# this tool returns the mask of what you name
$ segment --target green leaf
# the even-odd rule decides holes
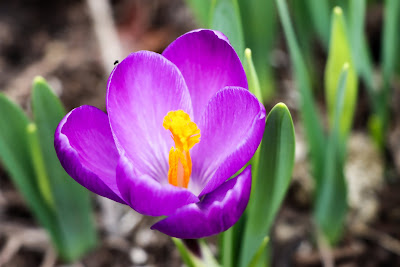
[[[200,249],[201,258],[192,253],[185,245],[182,241],[181,239],[176,238],[172,238],[172,240],[177,248],[185,264],[189,267],[220,267],[220,266],[215,259],[212,254],[210,250],[203,240],[198,240]]]
[[[323,175],[324,156],[325,146],[325,138],[320,120],[318,116],[319,112],[314,102],[311,90],[311,83],[309,79],[309,75],[297,42],[292,25],[291,24],[290,18],[285,0],[276,0],[279,14],[288,44],[290,54],[294,67],[294,73],[296,82],[300,92],[300,111],[304,126],[307,141],[309,145],[313,170],[313,176],[317,184],[319,183]]]
[[[383,147],[385,143],[385,138],[383,128],[384,130],[384,124],[381,118],[381,117],[376,114],[372,114],[374,115],[371,115],[368,121],[368,129],[375,143],[378,147],[383,148]]]
[[[243,59],[243,55],[245,47],[242,26],[239,9],[238,5],[237,0],[213,0],[212,5],[210,19],[210,28],[221,31],[223,33],[228,37],[230,42],[234,48],[238,55],[241,60]]]
[[[40,224],[44,226],[49,232],[55,244],[61,247],[61,238],[58,233],[57,226],[57,222],[52,211],[41,194],[35,179],[35,173],[33,165],[31,161],[28,141],[28,137],[26,133],[29,122],[28,118],[20,108],[9,100],[5,95],[0,94],[0,157],[3,164],[19,191],[23,196],[27,204]]]
[[[365,13],[366,5],[365,0],[355,0],[353,1],[349,1],[349,22],[348,27],[349,31],[349,39],[351,43],[352,58],[354,61],[355,67],[357,71],[360,78],[362,78],[365,83],[368,94],[369,100],[372,106],[373,112],[377,113],[378,109],[379,101],[377,94],[376,86],[373,80],[373,65],[369,50],[364,32],[365,26]]]
[[[260,259],[265,252],[266,249],[269,242],[269,237],[265,237],[257,250],[253,258],[250,262],[249,267],[257,267],[260,260]]]
[[[311,15],[311,19],[313,23],[313,25],[320,38],[325,45],[327,45],[329,36],[329,24],[330,26],[329,17],[329,2],[324,0],[306,0],[305,3],[307,6]]]
[[[333,127],[335,112],[339,77],[344,63],[349,62],[349,67],[344,102],[344,111],[341,118],[339,119],[340,123],[340,134],[346,136],[350,130],[353,120],[356,102],[358,88],[357,81],[357,77],[352,58],[350,44],[347,37],[345,21],[343,16],[343,12],[341,8],[335,7],[333,11],[332,20],[332,25],[330,45],[329,54],[327,64],[325,71],[325,93],[328,110],[329,119],[331,128]]]
[[[379,91],[380,93],[378,99],[379,102],[376,114],[376,119],[380,122],[375,124],[375,126],[380,126],[380,128],[375,128],[376,133],[374,137],[376,141],[382,141],[378,144],[383,147],[385,141],[378,137],[385,136],[388,126],[390,113],[389,115],[390,98],[392,94],[391,89],[391,82],[395,70],[396,62],[398,58],[397,50],[399,45],[398,30],[398,26],[400,22],[400,1],[394,0],[387,0],[385,5],[383,34],[382,39],[382,58],[383,89]]]
[[[296,30],[301,37],[298,41],[305,59],[311,58],[311,53],[314,53],[313,47],[313,41],[316,37],[316,32],[310,29],[315,28],[312,20],[307,18],[311,18],[310,10],[307,3],[305,3],[309,0],[303,1],[289,0],[289,5],[292,12],[292,20],[296,22]]]
[[[235,231],[234,229],[236,225],[234,225],[234,226],[224,232],[220,234],[220,246],[221,253],[220,251],[221,257],[221,264],[225,267],[232,267],[236,265],[234,265],[236,253],[235,252],[235,247],[234,249],[235,244],[234,237]]]
[[[383,72],[383,76],[385,91],[389,91],[391,79],[395,68],[396,59],[398,61],[397,51],[399,44],[398,32],[400,20],[400,1],[396,0],[386,0],[385,3],[384,18],[384,22],[382,44],[382,52],[383,58],[382,62]]]
[[[241,217],[237,223],[229,229],[224,232],[220,234],[220,251],[221,265],[225,267],[233,267],[238,266],[239,253],[242,245],[242,241],[245,224],[247,219],[246,220],[247,215],[245,210],[245,213]],[[252,170],[254,169],[254,165],[252,165]],[[254,180],[254,173],[253,178]]]
[[[237,0],[240,8],[240,12],[243,23],[243,32],[246,46],[252,49],[255,68],[257,71],[259,79],[261,91],[263,95],[264,99],[268,100],[273,95],[275,90],[275,86],[273,78],[273,74],[269,62],[270,54],[276,41],[277,25],[277,18],[275,5],[273,1],[257,0]]]
[[[206,266],[211,267],[221,267],[213,255],[210,249],[207,245],[204,239],[200,239],[199,242],[201,255],[203,260],[206,264]]]
[[[211,0],[186,0],[186,2],[189,6],[194,14],[196,18],[198,23],[203,27],[205,27],[208,25],[211,5]]]
[[[364,82],[368,93],[368,98],[372,108],[372,114],[368,122],[368,127],[373,138],[378,147],[383,148],[384,142],[385,131],[387,120],[387,104],[385,104],[388,96],[387,91],[385,74],[384,77],[384,90],[379,90],[374,78],[374,68],[364,32],[365,26],[365,13],[366,5],[365,0],[355,0],[349,2],[350,17],[349,30],[352,49],[352,56],[358,73],[360,77]],[[388,38],[390,40],[394,33],[393,30],[393,26],[388,26],[396,22],[388,22],[393,20],[392,14],[396,13],[396,7],[392,5],[398,5],[399,1],[393,1],[389,3],[391,7],[386,6],[387,12],[384,14],[388,14],[385,18],[382,48],[383,61],[389,58],[388,62],[392,61],[395,57],[388,56],[393,52],[388,52],[394,47],[386,46]]]
[[[361,73],[362,66],[360,65],[365,64],[361,56],[363,37],[364,39],[364,30],[365,10],[366,6],[365,4],[365,0],[354,0],[349,3],[349,21],[348,25],[349,33],[349,40],[351,44],[351,49],[354,61],[355,66],[358,72]]]
[[[184,263],[189,267],[205,267],[204,263],[202,263],[200,259],[194,255],[191,251],[189,251],[182,241],[181,239],[176,238],[172,238],[172,240],[177,248],[179,252]]]
[[[277,212],[288,188],[292,174],[294,163],[295,141],[294,129],[292,119],[289,111],[283,103],[279,103],[272,109],[267,118],[262,144],[261,143],[260,157],[256,179],[253,180],[252,188],[252,192],[247,210],[247,218],[241,250],[240,266],[247,266],[255,254],[258,248],[268,234]]]
[[[36,180],[40,193],[46,202],[49,208],[54,209],[54,202],[49,182],[43,157],[41,150],[39,138],[37,131],[37,126],[33,123],[29,123],[27,126],[28,146],[35,173]]]
[[[344,169],[346,145],[346,135],[344,138],[341,132],[341,119],[346,111],[345,107],[346,103],[346,85],[350,66],[346,62],[339,78],[335,107],[334,122],[332,131],[328,140],[325,159],[324,178],[321,184],[316,189],[315,214],[316,222],[324,236],[330,244],[335,244],[341,236],[342,231],[347,209],[347,188],[344,175]]]
[[[65,111],[60,101],[52,92],[44,79],[40,77],[36,77],[33,84],[32,103],[34,118],[37,126],[39,139],[48,179],[52,194],[54,198],[54,204],[60,232],[63,238],[64,246],[60,253],[64,260],[71,261],[76,260],[96,244],[96,235],[92,215],[92,210],[88,191],[69,177],[62,167],[57,157],[54,147],[54,134],[58,124],[65,115]]]
[[[261,103],[263,103],[263,95],[262,95],[259,81],[257,73],[253,63],[252,56],[252,50],[246,47],[245,52],[245,69],[249,86],[249,88],[250,92],[254,94]]]

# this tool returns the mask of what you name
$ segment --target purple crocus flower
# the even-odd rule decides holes
[[[138,212],[150,216],[167,216],[151,227],[168,235],[180,238],[200,238],[224,231],[236,223],[248,203],[251,186],[251,169],[247,167],[235,178],[227,180],[247,163],[255,152],[261,140],[265,124],[265,108],[248,90],[246,75],[238,57],[228,40],[222,33],[210,30],[197,30],[185,34],[174,41],[161,55],[147,51],[132,53],[115,67],[108,80],[106,104],[107,114],[93,106],[82,106],[71,111],[60,123],[55,134],[55,147],[60,161],[68,174],[83,186],[95,193],[121,203],[128,205]]]

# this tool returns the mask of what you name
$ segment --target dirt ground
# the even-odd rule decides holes
[[[106,61],[103,53],[105,48],[100,44],[95,28],[94,18],[87,5],[88,1],[76,0],[30,0],[0,1],[0,90],[20,104],[29,112],[29,97],[32,80],[37,74],[46,78],[58,94],[68,110],[84,104],[93,105],[105,110],[106,80],[115,60],[120,60],[130,53],[142,49],[160,52],[179,35],[196,27],[194,19],[182,0],[112,0],[111,12],[120,46],[119,55]],[[365,125],[370,110],[362,84],[357,108],[354,133],[350,139],[349,162],[346,171],[351,192],[348,225],[344,239],[331,253],[337,266],[400,266],[400,108],[396,103],[400,98],[398,92],[393,99],[393,121],[389,135],[389,144],[384,155],[378,153],[369,139]],[[111,203],[94,196],[96,219],[100,240],[98,247],[75,264],[65,265],[57,259],[46,234],[35,221],[23,200],[4,171],[0,170],[0,266],[10,267],[57,266],[182,266],[180,257],[169,237],[149,229],[153,219],[144,217],[125,207]],[[275,68],[279,91],[275,99],[268,103],[267,110],[278,101],[285,102],[289,107],[295,120],[297,145],[296,154],[296,165],[293,180],[276,222],[272,236],[273,266],[322,266],[324,251],[316,244],[311,212],[311,195],[312,187],[307,159],[307,148],[298,118],[298,110],[289,60],[282,36],[276,49],[284,59]],[[367,31],[373,51],[379,51],[380,26],[382,21],[382,8],[377,6],[369,11]],[[323,52],[319,52],[318,64],[323,66],[325,61]],[[317,98],[323,108],[323,97],[317,93]],[[316,75],[322,78],[322,71]]]

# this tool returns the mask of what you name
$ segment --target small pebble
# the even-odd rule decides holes
[[[145,264],[148,260],[148,256],[146,252],[142,249],[138,247],[133,247],[130,251],[130,258],[133,264],[137,265],[141,265]]]

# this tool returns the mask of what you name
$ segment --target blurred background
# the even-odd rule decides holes
[[[115,63],[122,60],[130,53],[140,50],[162,52],[165,47],[180,35],[201,25],[185,0],[58,0],[15,0],[0,2],[0,90],[30,113],[30,95],[33,78],[38,75],[43,76],[61,99],[67,111],[84,104],[96,106],[104,110],[107,78]],[[349,191],[349,200],[350,211],[347,217],[344,237],[332,252],[337,266],[400,266],[400,83],[398,74],[391,83],[393,93],[389,105],[391,117],[386,137],[386,145],[380,150],[371,139],[367,125],[371,109],[364,82],[360,83],[355,113],[354,126],[348,142],[348,157],[345,170]],[[34,219],[24,200],[0,164],[0,266],[161,266],[181,266],[182,262],[170,238],[148,228],[155,220],[141,215],[128,208],[91,195],[95,209],[94,215],[99,238],[97,246],[76,263],[67,265],[58,259],[46,233]],[[284,102],[289,108],[293,116],[296,133],[296,161],[291,185],[276,220],[271,237],[273,266],[321,266],[321,255],[314,242],[314,226],[311,217],[313,181],[311,177],[308,150],[299,116],[299,94],[295,87],[290,58],[279,21],[276,21],[277,30],[272,39],[272,47],[263,60],[269,69],[275,89],[264,98],[267,112],[278,102]],[[301,44],[309,54],[305,58],[310,68],[315,97],[320,112],[324,115],[326,108],[323,87],[323,78],[327,55],[325,46],[305,16],[296,24],[299,14],[294,12],[294,25],[302,28],[302,33],[309,34],[297,36]],[[383,1],[368,1],[365,17],[365,34],[374,65],[373,76],[374,83],[382,83],[379,74],[379,64],[381,57],[381,40],[384,11]],[[211,238],[211,249],[217,254],[215,243],[215,238]],[[292,10],[296,11],[296,0],[288,2]],[[399,72],[399,61],[397,61],[397,75]]]

